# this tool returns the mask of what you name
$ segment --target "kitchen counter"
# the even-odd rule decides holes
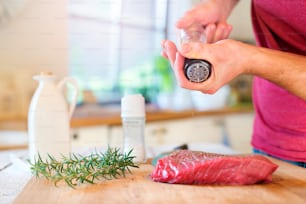
[[[14,150],[0,151],[0,190],[1,188],[0,197],[0,204],[8,204],[13,202],[13,201],[19,194],[30,180],[31,180],[32,176],[29,170],[29,166],[25,161],[27,158],[28,153],[26,149],[22,150]],[[193,150],[205,151],[226,154],[235,154],[235,151],[223,145],[219,144],[188,144],[188,147]],[[167,145],[162,145],[164,146],[154,147],[155,148],[149,147],[147,149],[147,157],[154,157],[160,153],[172,150],[175,146]],[[88,153],[91,149],[78,149],[77,152],[84,153]],[[55,188],[54,186],[51,187]]]
[[[204,185],[190,185],[168,184],[153,182],[150,178],[150,174],[153,170],[153,166],[149,164],[141,164],[139,169],[132,169],[132,174],[127,175],[127,177],[114,180],[105,181],[92,185],[85,185],[75,189],[68,188],[64,183],[60,183],[56,188],[53,183],[49,182],[44,179],[35,179],[23,168],[18,159],[11,157],[13,161],[10,167],[5,168],[0,171],[0,187],[2,190],[0,199],[3,204],[14,202],[15,203],[41,203],[43,199],[45,203],[185,203],[249,203],[278,204],[287,203],[302,204],[306,203],[306,169],[289,164],[275,159],[268,158],[280,166],[273,174],[271,183],[240,186]],[[206,151],[212,151],[205,149],[205,144],[201,150]],[[228,154],[227,149],[224,153]]]
[[[223,118],[230,118],[232,124],[229,124],[227,128],[231,134],[238,138],[240,133],[236,131],[236,127],[235,122],[237,117],[242,118],[238,120],[246,121],[246,117],[253,114],[251,106],[228,107],[220,109],[203,111],[191,110],[174,111],[172,110],[161,110],[153,106],[148,105],[146,109],[147,113],[146,118],[146,135],[151,144],[155,144],[160,145],[165,143],[172,144],[172,141],[180,131],[176,131],[176,125],[180,126],[185,134],[191,129],[200,132],[204,130],[208,135],[203,139],[201,136],[195,135],[187,140],[182,137],[180,142],[199,142],[218,143],[222,142],[220,134],[221,123],[225,123]],[[109,143],[111,139],[121,134],[121,129],[120,106],[108,106],[84,105],[78,106],[71,121],[72,133],[72,141],[74,145],[89,144],[93,141],[97,143],[104,144]],[[27,147],[28,141],[26,119],[15,120],[15,119],[0,121],[0,150],[17,149],[23,149]],[[239,128],[244,134],[248,134],[248,128],[243,130]],[[246,123],[243,128],[251,126]],[[237,149],[237,144],[232,147]],[[73,137],[77,134],[76,139]],[[202,125],[196,125],[201,123]],[[236,123],[241,124],[240,122]]]
[[[191,117],[204,116],[219,115],[250,112],[254,110],[249,106],[230,107],[226,107],[219,109],[212,110],[198,111],[194,109],[186,110],[175,111],[171,110],[161,110],[153,106],[146,106],[146,122],[161,121],[177,119],[182,119]],[[72,119],[71,124],[72,127],[77,127],[99,125],[103,124],[110,125],[121,125],[120,111],[120,107],[108,108],[98,108],[87,106],[89,107],[79,107],[75,112]]]
[[[111,125],[116,126],[121,125],[120,110],[120,106],[106,106],[106,107],[95,105],[84,105],[77,107],[75,111],[71,120],[71,128],[88,126],[107,125]],[[253,110],[251,105],[232,107],[227,107],[219,109],[199,111],[194,109],[177,111],[171,110],[161,110],[149,104],[146,108],[146,122],[148,123],[156,121],[163,121],[177,119],[183,119],[193,117],[206,116],[221,115],[228,114],[243,113],[252,112]],[[27,130],[27,118],[12,118],[3,120],[5,119],[0,120],[0,130]]]

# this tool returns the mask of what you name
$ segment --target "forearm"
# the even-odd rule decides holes
[[[250,46],[248,49],[252,52],[245,56],[252,56],[245,61],[245,73],[255,75],[270,81],[282,87],[297,96],[305,100],[306,100],[306,90],[305,92],[306,84],[306,57],[304,56],[265,48],[261,48],[253,46]]]

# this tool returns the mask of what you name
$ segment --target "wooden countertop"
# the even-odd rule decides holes
[[[261,184],[238,186],[214,185],[189,185],[169,184],[153,182],[150,177],[153,167],[149,164],[142,164],[139,169],[132,169],[132,173],[123,178],[112,180],[102,181],[98,184],[82,186],[74,190],[62,183],[55,187],[54,184],[43,179],[32,178],[15,200],[14,203],[41,203],[42,199],[46,203],[142,203],[220,203],[259,203],[263,204],[298,203],[306,203],[306,169],[299,167],[274,159],[270,158],[275,163],[280,166],[274,173],[272,177],[273,181],[267,184]]]
[[[168,110],[160,110],[153,107],[148,107],[146,114],[146,122],[163,121],[167,120],[182,119],[193,117],[206,116],[220,115],[238,113],[242,113],[251,112],[254,110],[250,107],[228,107],[220,109],[203,111],[198,111],[193,109],[189,110],[178,111]],[[71,123],[72,127],[92,126],[97,125],[105,124],[106,125],[121,125],[120,110],[114,111],[105,111],[104,114],[99,114],[98,112],[94,113],[86,111],[85,112],[80,109],[77,109],[72,119]]]
[[[33,175],[28,171],[28,167],[24,165],[27,164],[28,152],[26,148],[21,150],[14,150],[0,151],[0,187],[1,191],[0,196],[0,204],[11,204],[17,197],[27,183],[29,182]],[[193,150],[197,151],[205,151],[217,153],[222,154],[235,154],[236,152],[228,147],[221,144],[205,143],[187,143],[188,147]],[[177,145],[161,145],[159,146],[147,146],[146,153],[148,158],[153,157],[163,152],[168,151],[174,149]],[[86,149],[80,148],[81,149],[76,148],[75,151],[83,154],[87,154],[97,150],[94,148],[90,148]],[[95,202],[103,203],[100,199]],[[64,202],[59,202],[59,204],[64,203]],[[24,203],[28,203],[25,200]],[[45,203],[44,201],[39,203]],[[30,203],[33,204],[32,200]],[[55,189],[54,185],[52,185]]]
[[[113,126],[121,125],[120,108],[119,106],[106,107],[85,105],[77,107],[75,111],[71,120],[71,126],[72,128],[88,126],[109,125],[115,125]],[[221,109],[202,111],[198,111],[193,109],[189,110],[176,111],[172,110],[161,110],[153,106],[147,106],[146,118],[146,122],[163,121],[168,120],[181,119],[193,117],[206,116],[222,115],[226,114],[245,113],[252,112],[253,110],[249,104],[248,106],[230,107],[226,107]],[[27,130],[27,118],[13,118],[11,119],[5,119],[0,120],[0,130]]]

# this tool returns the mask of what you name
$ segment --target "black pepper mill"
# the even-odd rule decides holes
[[[203,82],[209,78],[211,74],[211,67],[212,67],[211,63],[205,60],[201,59],[193,59],[185,58],[184,71],[186,78],[192,82],[199,83]],[[181,29],[179,33],[179,40],[180,46],[185,43],[191,42],[195,42],[206,43],[206,38],[203,26],[198,24],[194,24],[185,29]]]
[[[211,64],[207,61],[206,60],[194,59],[185,58],[184,71],[186,78],[192,82],[199,83],[203,82],[209,78],[211,74]]]

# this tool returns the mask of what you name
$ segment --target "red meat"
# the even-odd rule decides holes
[[[278,167],[278,166],[265,157],[260,155],[247,155],[243,156],[233,155],[223,155],[203,152],[186,150],[178,150],[165,157],[158,160],[154,170],[151,175],[151,176],[154,181],[167,183],[188,184],[218,184],[243,185],[261,183],[267,183],[272,181],[272,174]]]

